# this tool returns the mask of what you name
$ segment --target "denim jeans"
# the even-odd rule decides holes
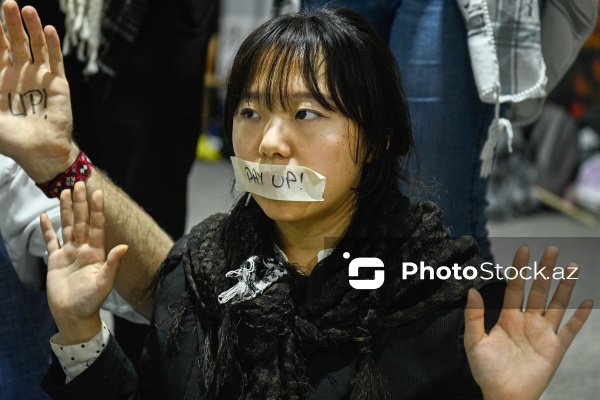
[[[419,185],[413,185],[407,192],[414,200],[429,200],[438,204],[444,212],[444,222],[451,230],[453,237],[471,235],[477,239],[482,257],[492,262],[489,240],[487,236],[485,209],[487,204],[485,198],[488,181],[479,177],[480,165],[479,155],[487,137],[487,129],[493,118],[493,106],[481,102],[478,96],[469,57],[465,24],[455,1],[445,0],[305,0],[305,7],[311,8],[326,4],[348,7],[356,11],[371,22],[380,35],[389,45],[400,67],[401,77],[411,112],[412,123],[420,165]]]
[[[44,375],[50,364],[51,354],[49,339],[56,329],[51,315],[48,306],[46,293],[27,289],[21,283],[8,256],[0,236],[0,400],[13,400],[48,399],[41,389],[40,384]]]

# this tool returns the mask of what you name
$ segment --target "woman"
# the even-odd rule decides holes
[[[49,253],[48,293],[50,306],[59,330],[51,345],[60,362],[55,362],[42,385],[53,398],[197,398],[201,399],[258,398],[474,398],[539,397],[575,334],[588,316],[591,305],[586,302],[557,336],[556,332],[573,285],[563,282],[544,314],[549,283],[539,280],[523,314],[523,280],[510,281],[499,322],[489,334],[504,288],[504,282],[480,278],[420,279],[418,275],[403,274],[404,262],[422,263],[439,271],[446,266],[481,266],[474,240],[467,237],[452,241],[436,206],[430,203],[412,204],[397,191],[396,177],[407,177],[398,159],[411,153],[410,121],[393,56],[367,23],[351,11],[327,9],[312,14],[283,16],[263,24],[244,41],[233,63],[227,86],[224,125],[241,165],[272,168],[280,176],[291,171],[299,172],[292,184],[309,177],[326,178],[325,190],[312,201],[296,201],[304,189],[315,189],[316,185],[299,186],[286,200],[259,187],[240,199],[229,214],[217,214],[201,223],[175,245],[154,282],[155,304],[152,326],[138,372],[132,367],[100,320],[98,309],[111,287],[126,246],[117,246],[104,258],[103,202],[101,193],[94,194],[89,218],[86,201],[80,201],[83,184],[76,185],[73,202],[67,189],[61,195],[64,244],[60,245],[48,219],[42,215],[42,226]],[[349,257],[378,257],[385,265],[385,281],[379,289],[357,291],[348,282]],[[521,267],[528,263],[528,249],[518,250],[514,266]],[[548,249],[541,262],[553,267],[557,249]],[[29,33],[40,32],[42,27],[27,17]],[[484,318],[482,298],[472,288],[481,290],[489,309]],[[46,29],[46,40],[56,43],[55,31]]]

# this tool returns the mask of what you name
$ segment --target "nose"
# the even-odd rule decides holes
[[[276,159],[285,159],[291,157],[291,148],[290,144],[291,134],[291,129],[288,123],[282,118],[272,118],[266,126],[259,148],[260,157]]]

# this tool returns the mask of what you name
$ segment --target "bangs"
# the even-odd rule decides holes
[[[323,57],[316,51],[309,52],[290,46],[283,47],[273,47],[262,54],[258,54],[253,62],[249,77],[241,92],[241,99],[258,96],[257,100],[271,110],[279,106],[286,110],[290,109],[290,102],[292,98],[292,90],[299,83],[303,83],[310,93],[325,109],[332,110],[338,108],[332,99],[325,75],[325,65]]]
[[[311,95],[321,106],[331,111],[337,110],[348,116],[341,99],[341,95],[337,90],[338,86],[329,74],[326,58],[327,51],[323,47],[324,39],[319,30],[305,28],[303,21],[299,20],[294,23],[283,26],[274,25],[246,43],[252,43],[236,55],[239,62],[233,64],[243,67],[246,71],[231,71],[229,83],[230,93],[235,93],[230,106],[235,109],[243,99],[254,98],[271,110],[279,106],[286,110],[290,108],[291,91],[299,78]],[[244,77],[243,81],[234,81],[233,76]]]

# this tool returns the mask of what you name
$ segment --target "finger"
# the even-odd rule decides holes
[[[566,351],[570,345],[577,334],[583,326],[591,313],[593,306],[593,301],[588,299],[583,301],[575,313],[563,327],[558,334],[559,341],[565,350]]]
[[[523,308],[525,284],[525,281],[520,274],[524,267],[528,265],[530,256],[530,249],[526,246],[521,246],[515,254],[512,266],[519,270],[519,274],[513,279],[508,280],[503,303],[503,309],[517,309],[521,312]]]
[[[118,271],[120,267],[123,256],[125,255],[128,249],[128,245],[118,245],[110,251],[98,277],[98,285],[101,287],[107,287],[112,289],[114,285]]]
[[[559,284],[546,311],[545,317],[553,326],[555,331],[557,331],[563,318],[577,280],[579,272],[579,267],[574,263],[570,263],[567,267],[567,276],[562,279]]]
[[[49,60],[50,69],[53,74],[63,78],[67,77],[66,76],[61,48],[60,41],[58,34],[56,30],[53,26],[46,26],[44,29],[45,38],[47,45]]]
[[[90,222],[89,245],[94,248],[98,248],[104,250],[104,223],[105,225],[104,206],[103,195],[101,191],[95,191],[92,196],[91,203]]]
[[[12,66],[12,62],[11,58],[10,53],[9,43],[7,39],[3,27],[0,31],[0,58],[1,68],[4,68],[8,66]]]
[[[87,196],[86,194],[85,185],[83,182],[77,182],[74,187],[73,192],[73,203],[74,225],[74,241],[77,243],[88,243],[89,225],[89,220]]]
[[[74,240],[73,233],[73,206],[71,196],[71,189],[66,189],[61,192],[60,197],[60,203],[61,221],[63,241],[64,244],[70,243]]]
[[[465,311],[465,327],[464,344],[467,351],[478,342],[485,337],[484,316],[484,303],[482,298],[478,291],[474,289],[469,289]]]
[[[526,311],[530,313],[543,314],[545,311],[548,298],[548,293],[550,288],[552,271],[556,263],[558,256],[558,248],[554,246],[549,246],[545,251],[537,267],[537,271],[541,273],[536,276],[529,294]]]
[[[42,232],[46,245],[47,250],[49,255],[56,251],[60,249],[60,243],[57,236],[55,231],[47,214],[43,212],[40,216],[40,224]]]
[[[21,65],[31,61],[31,57],[28,38],[22,23],[21,16],[17,3],[11,0],[4,2],[4,9],[5,21],[8,33],[8,37],[11,49],[14,56],[15,65]]]
[[[31,49],[33,56],[34,63],[42,65],[48,63],[48,55],[46,42],[40,19],[36,10],[30,6],[25,6],[22,10],[22,15],[25,22],[31,43]]]

